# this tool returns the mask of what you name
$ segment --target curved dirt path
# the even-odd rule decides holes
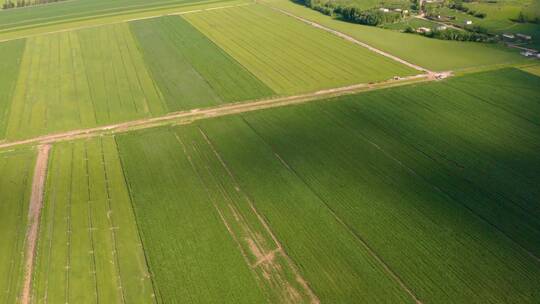
[[[25,265],[24,280],[21,298],[21,304],[27,304],[30,302],[31,284],[37,242],[39,230],[39,222],[41,211],[43,204],[43,198],[49,155],[51,146],[47,144],[38,147],[38,153],[35,166],[29,207],[28,212],[28,225],[25,243]]]

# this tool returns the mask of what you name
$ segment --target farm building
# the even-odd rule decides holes
[[[465,21],[465,24],[468,25],[472,25],[473,23],[473,21],[469,20]]]

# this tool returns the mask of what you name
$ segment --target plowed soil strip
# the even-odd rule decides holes
[[[79,129],[61,133],[51,134],[33,138],[16,141],[10,141],[0,144],[0,149],[9,148],[22,145],[32,145],[47,144],[75,139],[95,137],[104,134],[111,134],[127,132],[134,129],[142,129],[155,127],[169,124],[188,123],[196,120],[228,115],[290,105],[305,103],[312,101],[370,90],[379,89],[410,84],[412,83],[432,81],[437,79],[428,74],[420,74],[393,80],[394,79],[376,83],[365,83],[330,89],[299,95],[273,98],[260,100],[232,103],[209,108],[188,110],[179,112],[170,113],[161,117],[148,118],[92,128],[86,129]]]
[[[26,234],[25,263],[25,268],[24,281],[21,299],[21,304],[28,304],[30,301],[31,281],[33,270],[38,233],[40,216],[43,204],[43,199],[49,154],[51,146],[49,145],[43,145],[38,148],[38,155],[36,161],[31,194],[28,217],[28,229]]]

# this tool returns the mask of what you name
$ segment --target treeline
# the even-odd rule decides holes
[[[432,38],[444,40],[464,41],[477,42],[495,42],[497,41],[496,37],[491,36],[486,33],[472,31],[452,29],[453,28],[440,29],[434,28],[429,31],[420,33],[419,34],[429,38]],[[403,31],[409,33],[418,33],[415,29],[409,26]]]
[[[474,10],[472,10],[465,6],[460,2],[453,2],[448,5],[449,8],[461,11],[475,17],[480,18],[484,18],[488,15],[487,14],[482,12],[478,12]]]
[[[19,8],[23,7],[39,5],[56,2],[65,1],[67,0],[15,0],[17,1],[10,0],[6,0],[2,6],[3,9]]]
[[[373,26],[397,22],[401,20],[403,16],[401,12],[391,11],[385,12],[379,9],[375,8],[364,10],[352,5],[343,4],[338,2],[323,1],[317,0],[298,0],[297,2],[320,12],[326,15],[335,15],[342,20],[355,23]]]

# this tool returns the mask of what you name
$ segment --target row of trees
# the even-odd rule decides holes
[[[464,41],[479,42],[495,42],[496,38],[490,36],[482,33],[467,31],[453,29],[449,29],[439,30],[435,28],[430,31],[421,33],[421,35],[431,38],[446,40]],[[411,27],[409,27],[404,31],[409,33],[413,33],[416,31]]]
[[[305,0],[297,0],[305,5],[326,15],[335,15],[343,20],[354,23],[375,26],[400,21],[403,17],[401,12],[391,11],[385,12],[376,8],[368,9],[361,9],[353,5],[340,3],[335,1]]]
[[[4,4],[2,6],[3,9],[19,8],[23,7],[30,6],[45,4],[54,2],[65,1],[63,0],[15,0],[17,1],[9,0],[5,0]]]
[[[453,2],[448,5],[449,8],[461,11],[475,17],[480,18],[484,18],[488,15],[486,13],[480,12],[473,10],[472,10],[465,6],[460,2]]]

